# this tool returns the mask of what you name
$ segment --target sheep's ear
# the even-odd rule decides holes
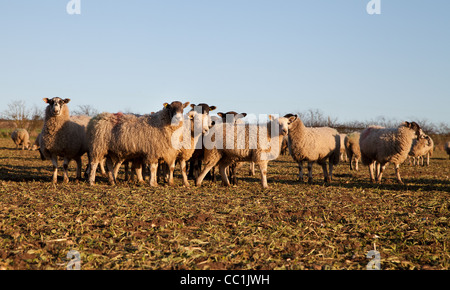
[[[289,117],[288,120],[288,124],[291,124],[297,120],[298,116],[296,115]]]
[[[183,108],[186,108],[190,103],[191,102],[187,102],[183,104]]]
[[[224,117],[224,113],[220,112],[219,112],[216,114],[222,118]]]
[[[193,110],[194,109],[196,105],[195,104],[191,104],[190,106]]]
[[[210,111],[214,111],[216,108],[216,106],[210,106],[209,109]]]
[[[247,113],[242,113],[240,114],[242,117],[243,118],[247,116]]]
[[[169,104],[167,102],[163,104],[164,108],[168,108],[166,107],[169,106]]]
[[[70,100],[71,99],[67,98],[65,99],[64,100],[65,105],[66,104],[70,102]]]
[[[49,103],[50,100],[47,98],[43,98],[43,100],[45,103]]]
[[[275,119],[274,116],[270,115],[268,116],[269,118],[269,120],[273,121]]]
[[[194,118],[195,111],[190,111],[187,115],[189,119],[193,120]]]

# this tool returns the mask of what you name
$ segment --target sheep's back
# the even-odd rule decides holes
[[[304,127],[301,133],[291,130],[289,132],[290,153],[296,162],[304,161],[321,161],[333,155],[334,159],[338,159],[334,163],[339,161],[340,147],[340,140],[339,133],[335,129],[327,127],[309,128]]]
[[[403,163],[406,159],[411,148],[412,140],[415,133],[411,130],[404,127],[394,128],[375,128],[371,127],[362,131],[360,139],[360,148],[362,156],[362,160],[365,165],[367,165],[374,161],[384,164],[388,162],[396,164]]]

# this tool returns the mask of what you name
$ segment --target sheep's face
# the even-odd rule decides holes
[[[164,108],[168,110],[169,111],[169,115],[172,122],[170,123],[174,126],[178,126],[183,120],[183,112],[184,108],[188,106],[190,102],[187,102],[183,104],[179,101],[175,101],[170,104],[166,103],[164,103]]]
[[[276,128],[277,125],[278,127],[279,136],[280,135],[285,136],[287,135],[289,131],[289,127],[297,118],[297,116],[293,116],[288,118],[284,117],[282,117],[276,118],[271,115],[269,115],[270,121],[271,119],[271,124],[272,128]]]
[[[220,112],[216,114],[221,117],[223,123],[242,123],[243,121],[239,119],[246,117],[247,115],[247,113],[238,113],[234,111],[230,111],[226,113],[224,113]]]
[[[51,115],[51,116],[56,117],[60,115],[61,115],[62,110],[65,105],[70,102],[70,99],[62,99],[58,97],[56,97],[51,99],[45,98],[43,99],[45,103],[47,103],[49,106],[49,111]]]
[[[294,117],[289,118],[281,117],[277,118],[272,116],[273,115],[269,115],[270,123],[272,130],[277,128],[278,126],[278,134],[281,136],[285,136],[288,134],[289,130],[289,125],[294,121],[295,121]]]
[[[214,106],[210,106],[206,104],[202,103],[201,103],[197,105],[191,103],[191,110],[188,114],[189,117],[192,121],[193,126],[192,130],[196,132],[202,132],[202,134],[207,134],[212,125],[211,116],[210,118],[209,112],[214,110],[217,108]]]
[[[210,118],[209,114],[201,114],[194,110],[193,110],[188,113],[188,118],[190,119],[191,123],[191,131],[195,133],[198,133],[207,134],[209,130],[211,122],[211,118]]]

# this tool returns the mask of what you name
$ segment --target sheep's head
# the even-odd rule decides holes
[[[61,115],[64,106],[66,106],[70,101],[70,99],[66,98],[67,99],[62,99],[58,97],[55,97],[51,99],[45,98],[43,98],[43,101],[49,105],[49,113],[54,117]]]
[[[201,131],[203,135],[204,134],[208,133],[209,129],[212,125],[211,124],[211,118],[209,114],[209,112],[215,110],[217,106],[210,106],[206,104],[202,103],[201,103],[197,105],[191,103],[191,111],[187,114],[191,121],[192,125],[191,131],[197,131],[195,132]]]
[[[297,118],[297,116],[295,115],[288,118],[284,117],[281,117],[277,118],[271,115],[269,115],[270,122],[271,124],[271,128],[275,128],[275,130],[277,125],[278,127],[279,136],[280,135],[285,136],[287,135],[289,131],[289,127]]]
[[[176,126],[180,125],[178,124],[183,121],[183,112],[184,108],[188,106],[189,102],[184,103],[184,104],[178,101],[175,101],[171,103],[170,104],[166,103],[163,104],[164,108],[169,111],[169,116],[172,122],[171,124],[175,126]]]
[[[415,122],[408,122],[406,121],[402,124],[406,127],[414,131],[415,131],[417,139],[419,139],[424,136],[425,136],[424,132],[422,130],[419,125]]]
[[[234,111],[230,111],[226,113],[225,113],[220,112],[216,114],[222,119],[223,124],[224,123],[239,123],[240,119],[246,117],[247,115],[247,113],[238,113]]]

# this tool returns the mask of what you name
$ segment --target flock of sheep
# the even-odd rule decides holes
[[[89,161],[86,172],[90,185],[94,184],[98,165],[103,174],[107,174],[110,183],[114,184],[120,167],[124,162],[127,169],[130,162],[134,173],[139,181],[143,181],[143,168],[150,167],[149,186],[157,186],[161,173],[167,177],[169,185],[174,185],[173,173],[177,161],[180,165],[184,186],[189,187],[187,168],[189,162],[189,175],[195,178],[195,186],[200,186],[204,178],[218,165],[223,185],[231,185],[228,176],[236,183],[236,170],[239,164],[244,161],[250,162],[252,173],[256,164],[260,169],[262,187],[267,189],[267,163],[277,158],[282,148],[288,148],[290,154],[299,166],[299,179],[303,181],[303,161],[308,163],[308,182],[312,183],[312,169],[313,163],[321,164],[325,182],[331,182],[333,173],[333,166],[338,164],[342,153],[346,153],[350,160],[350,169],[358,169],[358,160],[369,167],[370,178],[372,182],[380,182],[385,168],[390,163],[394,164],[398,182],[402,183],[399,167],[409,156],[415,159],[427,155],[427,165],[434,146],[433,140],[425,134],[416,122],[404,122],[396,128],[384,128],[377,126],[370,126],[362,131],[345,135],[332,128],[326,127],[312,128],[306,127],[297,115],[289,114],[279,118],[270,116],[266,124],[249,124],[241,120],[246,114],[237,114],[236,112],[218,113],[218,117],[211,117],[209,113],[217,108],[206,104],[190,105],[191,109],[184,115],[184,109],[189,106],[189,102],[183,103],[176,101],[164,104],[162,110],[148,115],[102,113],[92,118],[85,116],[70,116],[68,105],[70,99],[55,98],[42,100],[48,104],[45,111],[44,125],[32,149],[39,149],[42,160],[51,160],[53,165],[53,183],[57,183],[58,169],[58,157],[63,158],[64,182],[69,182],[68,166],[71,159],[77,162],[77,178],[82,179],[82,166],[81,157],[87,153]],[[11,136],[17,147],[27,148],[31,145],[27,131],[23,129],[17,129]],[[446,151],[450,156],[450,142],[446,142]],[[177,142],[186,144],[190,146],[174,146]],[[205,142],[208,138],[212,146]]]

